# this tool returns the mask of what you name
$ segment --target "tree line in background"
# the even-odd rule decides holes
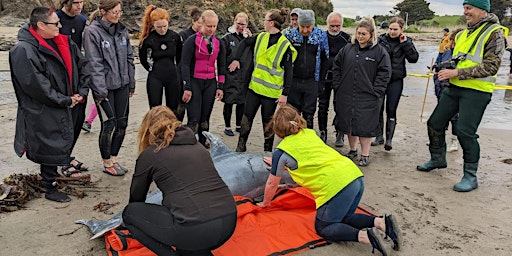
[[[413,24],[419,26],[433,26],[462,25],[467,23],[463,14],[462,4],[460,15],[449,15],[444,19],[436,19],[435,12],[430,9],[430,2],[423,0],[404,0],[393,7],[393,10],[389,11],[390,15],[375,15],[374,17],[376,24],[380,24],[381,22],[388,21],[395,16],[399,16],[406,20],[409,25]],[[490,0],[491,6],[491,12],[497,15],[503,25],[510,27],[512,26],[511,16],[506,14],[510,13],[512,6],[512,1],[506,0]]]

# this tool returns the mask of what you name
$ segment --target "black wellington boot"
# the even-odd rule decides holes
[[[390,118],[388,118],[386,124],[386,139],[384,147],[386,151],[390,151],[392,148],[392,140],[393,138],[396,125],[396,119]]]

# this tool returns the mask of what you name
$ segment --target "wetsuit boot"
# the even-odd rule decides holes
[[[477,188],[478,184],[476,175],[478,168],[478,162],[474,163],[468,163],[464,162],[463,169],[464,167],[464,172],[462,180],[458,183],[454,185],[453,190],[459,192],[468,192],[473,190]]]
[[[236,152],[246,152],[246,146],[247,140],[251,130],[252,126],[252,121],[249,121],[246,115],[243,115],[241,123],[240,133],[238,142],[236,150]]]
[[[386,124],[386,139],[384,147],[386,151],[390,151],[392,148],[392,140],[393,138],[396,125],[396,119],[392,118],[388,118]]]

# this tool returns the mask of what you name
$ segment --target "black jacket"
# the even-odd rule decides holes
[[[68,36],[60,35],[52,39],[60,50],[60,55],[41,37],[26,24],[18,33],[18,43],[10,50],[9,57],[12,81],[18,102],[18,108],[16,124],[16,132],[14,144],[15,151],[20,157],[27,152],[27,158],[39,164],[54,165],[69,164],[70,149],[73,141],[73,126],[70,108],[72,95],[79,94],[86,99],[88,92],[88,88],[91,80],[88,64],[77,46]]]
[[[229,33],[222,37],[221,42],[225,45],[227,62],[226,63],[226,78],[224,86],[224,95],[222,101],[229,104],[244,104],[247,91],[251,78],[252,72],[254,68],[253,59],[254,54],[250,47],[245,47],[239,61],[240,63],[240,68],[232,72],[228,71],[228,67],[234,59],[241,41],[244,39],[243,35],[232,32],[234,33]]]
[[[406,60],[410,63],[415,63],[419,60],[419,55],[410,37],[407,37],[406,41],[400,44],[399,37],[395,38],[391,38],[388,34],[383,34],[378,37],[379,44],[383,46],[387,51],[391,59],[392,71],[391,81],[402,79],[407,76],[405,61]]]
[[[167,206],[176,219],[181,223],[198,223],[229,215],[236,212],[236,207],[232,194],[217,172],[209,153],[196,139],[193,132],[190,128],[183,126],[176,129],[175,136],[168,147],[155,152],[156,146],[152,145],[145,149],[138,157],[130,189],[130,202],[144,202],[151,183],[154,181],[163,194],[162,205]]]
[[[341,131],[345,134],[351,134],[355,136],[368,137],[374,137],[378,135],[379,131],[378,126],[380,109],[387,85],[391,76],[391,66],[389,57],[385,49],[378,44],[374,46],[369,45],[361,49],[357,42],[354,44],[350,44],[346,46],[339,52],[334,61],[333,76],[333,87],[335,91],[335,104],[336,115],[335,122],[336,130]]]

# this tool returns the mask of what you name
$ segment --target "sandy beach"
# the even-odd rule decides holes
[[[415,166],[429,159],[426,122],[436,103],[431,80],[423,115],[420,120],[423,99],[427,82],[426,78],[408,77],[398,111],[398,122],[393,143],[393,150],[388,152],[381,146],[371,148],[370,166],[362,168],[366,182],[362,205],[380,214],[394,214],[398,219],[404,238],[403,248],[396,255],[415,255],[419,256],[436,255],[510,255],[512,251],[512,165],[512,91],[496,90],[478,132],[481,149],[480,168],[478,174],[480,188],[468,193],[459,193],[452,191],[452,186],[462,178],[462,150],[447,154],[448,168],[425,173],[416,171]],[[124,177],[112,177],[101,172],[102,164],[98,146],[99,123],[97,119],[92,125],[92,133],[82,133],[72,154],[89,166],[89,173],[98,186],[83,199],[72,198],[71,202],[63,204],[55,203],[41,198],[30,201],[24,209],[9,213],[0,213],[0,255],[107,255],[103,238],[90,240],[91,234],[85,226],[74,224],[77,219],[109,219],[112,215],[92,210],[100,202],[119,203],[109,211],[115,213],[122,210],[127,202],[131,177],[137,156],[136,137],[140,122],[148,109],[145,85],[147,72],[137,63],[136,68],[137,85],[135,94],[131,101],[128,131],[118,159],[132,170]],[[0,52],[0,175],[2,179],[12,173],[39,173],[39,166],[24,158],[18,158],[13,149],[13,142],[17,105],[10,80],[8,61],[8,52]],[[307,251],[301,255],[338,255],[342,256],[371,255],[371,247],[355,243],[336,243],[328,246]],[[418,41],[417,47],[420,54],[420,63],[408,66],[409,73],[425,74],[427,66],[436,55],[436,41]],[[212,115],[210,131],[225,140],[228,145],[235,149],[238,136],[230,137],[223,134],[222,103],[216,101]],[[261,120],[258,113],[248,143],[248,151],[262,151],[263,141],[261,127]],[[509,53],[507,51],[499,73],[498,84],[508,84]],[[328,144],[334,146],[334,129],[330,127]],[[336,149],[343,153],[348,152],[348,146]],[[330,120],[334,117],[331,105]],[[319,128],[315,119],[315,129]]]

